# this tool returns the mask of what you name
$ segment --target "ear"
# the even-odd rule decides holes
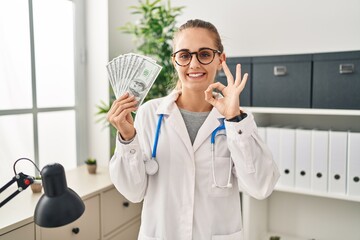
[[[220,71],[222,68],[222,62],[225,61],[226,61],[226,57],[225,53],[222,53],[219,58],[220,60],[220,62],[217,70]]]

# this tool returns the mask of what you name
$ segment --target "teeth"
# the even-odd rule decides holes
[[[203,73],[198,73],[194,74],[189,74],[190,77],[198,77],[203,75]]]

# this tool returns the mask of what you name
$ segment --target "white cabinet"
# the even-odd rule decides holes
[[[306,189],[294,187],[280,187],[278,184],[270,197],[264,200],[257,200],[247,195],[243,195],[243,211],[245,235],[245,240],[269,240],[271,236],[280,236],[282,240],[306,240],[311,239],[320,240],[337,240],[341,239],[352,240],[359,240],[360,232],[360,196],[350,196],[347,194],[336,194],[328,192],[320,192],[310,189]],[[303,109],[281,108],[248,108],[254,115],[259,127],[275,126],[282,126],[301,127],[307,129],[315,129],[339,131],[349,131],[360,132],[360,110]]]
[[[36,240],[61,240],[65,239],[78,240],[90,240],[88,239],[96,240],[100,240],[100,199],[99,195],[97,195],[88,199],[84,200],[85,207],[85,211],[81,217],[75,221],[62,227],[54,228],[45,228],[37,226],[38,230]]]
[[[13,230],[4,234],[5,235],[0,235],[0,239],[3,240],[15,240],[20,239],[35,240],[35,228],[34,223],[29,223],[31,224],[28,224]]]
[[[44,228],[34,225],[33,215],[36,205],[41,194],[34,194],[29,190],[19,195],[0,209],[0,240],[15,240],[19,239],[42,240],[128,240],[133,240],[137,239],[140,225],[140,219],[142,204],[133,204],[126,200],[115,188],[110,180],[107,167],[98,167],[97,174],[88,174],[86,167],[85,165],[66,172],[67,184],[72,189],[83,199],[85,206],[85,211],[81,217],[75,221],[64,226],[56,228]]]
[[[102,197],[102,210],[101,208],[103,219],[102,218],[103,226],[103,233],[104,237],[107,237],[115,232],[118,232],[124,229],[127,224],[135,219],[135,220],[139,219],[141,211],[142,204],[135,204],[130,202],[126,199],[114,188],[108,190],[103,192]],[[115,238],[118,239],[122,239],[126,240],[131,238]],[[135,232],[137,236],[138,228],[137,228]],[[136,228],[133,225],[132,228]],[[127,234],[133,234],[132,232]]]
[[[134,240],[138,239],[138,234],[140,226],[140,218],[137,218],[135,222],[125,228],[123,228],[123,231],[121,231],[114,234],[116,235],[110,235],[109,238],[105,238],[108,240]]]
[[[97,240],[104,239],[108,240],[112,239],[121,240],[129,240],[136,239],[139,231],[141,206],[143,204],[134,204],[125,199],[114,187],[106,189],[98,194],[84,200],[85,206],[85,212],[78,220],[65,226],[57,228],[42,228],[37,226],[36,240],[61,240],[65,239],[72,240]]]

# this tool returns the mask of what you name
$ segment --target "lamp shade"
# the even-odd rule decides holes
[[[74,221],[82,215],[85,209],[85,206],[81,198],[72,190],[67,187],[67,185],[64,168],[61,164],[56,163],[47,165],[41,170],[42,181],[44,189],[44,193],[39,200],[36,206],[34,216],[34,220],[36,224],[42,227],[57,227],[65,225]]]

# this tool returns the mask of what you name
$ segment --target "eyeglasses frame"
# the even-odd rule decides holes
[[[173,57],[175,62],[178,66],[185,67],[189,65],[191,63],[193,55],[195,54],[198,61],[200,63],[203,65],[207,65],[212,63],[215,57],[215,55],[216,53],[221,54],[222,52],[218,50],[210,48],[204,47],[206,48],[201,48],[197,51],[193,52],[191,52],[188,50],[182,49],[175,52],[171,54],[171,57]],[[188,63],[184,65],[179,64],[175,59],[175,55],[181,51],[185,51],[189,53],[191,57],[189,63]],[[199,52],[203,50],[211,50],[214,54],[212,60],[208,63],[205,64],[200,61],[198,55]]]

